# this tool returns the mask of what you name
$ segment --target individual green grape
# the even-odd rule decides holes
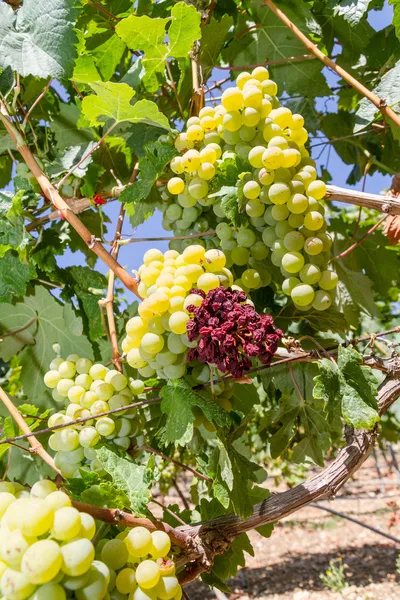
[[[323,251],[326,252],[331,248],[333,241],[332,243],[332,239],[330,235],[326,233],[318,233],[317,236],[322,242],[323,244]]]
[[[129,553],[126,544],[123,540],[117,539],[111,539],[106,542],[103,547],[101,551],[101,560],[111,569],[116,571],[123,568],[126,564],[128,560]]]
[[[27,537],[23,535],[19,529],[16,529],[8,532],[5,536],[0,538],[0,549],[1,557],[9,567],[21,570],[20,569],[21,561],[26,551],[29,549],[30,545],[36,541],[37,537]]]
[[[162,600],[172,600],[180,590],[179,580],[174,576],[165,576],[160,578],[155,588],[156,593],[158,598]]]
[[[315,256],[319,254],[323,251],[324,243],[323,245],[323,241],[316,237],[310,237],[305,240],[304,245],[304,250],[307,254],[311,256]]]
[[[321,276],[321,272],[318,266],[311,264],[306,264],[299,273],[301,281],[306,284],[315,285],[320,280]]]
[[[136,573],[136,580],[140,587],[146,590],[154,588],[157,584],[160,578],[160,571],[157,563],[151,560],[144,560],[137,566]]]
[[[338,275],[334,271],[328,270],[324,270],[321,275],[321,277],[319,281],[319,285],[322,289],[327,291],[332,290],[337,286],[338,282]]]
[[[315,211],[311,211],[305,215],[304,222],[304,226],[308,229],[312,231],[320,230],[324,223],[324,217],[319,212]]]
[[[79,434],[79,442],[81,446],[85,448],[89,448],[95,446],[99,441],[100,437],[98,431],[94,427],[88,426],[81,430]]]
[[[30,600],[66,600],[66,594],[64,588],[59,584],[54,582],[50,582],[40,586],[39,588],[36,588],[35,592],[30,598]]]
[[[246,182],[243,188],[243,193],[245,197],[251,200],[252,199],[258,198],[258,197],[260,193],[260,185],[255,181],[250,181]]]
[[[296,231],[291,231],[286,234],[283,241],[285,248],[289,251],[299,251],[303,248],[304,244],[304,238],[300,232]]]
[[[64,492],[60,491],[51,492],[47,497],[46,495],[45,501],[54,511],[65,506],[70,506],[71,502],[70,498]]]
[[[61,381],[62,377],[59,371],[57,370],[49,370],[44,376],[44,381],[45,385],[51,389],[55,389],[56,388],[58,383]]]
[[[105,377],[108,370],[104,365],[100,364],[93,364],[89,371],[89,375],[91,376],[94,381],[97,380],[104,380]]]
[[[256,236],[254,232],[250,229],[244,228],[240,228],[237,234],[237,242],[238,246],[241,246],[245,248],[249,248],[255,244],[256,240]]]
[[[248,269],[246,270],[245,270],[241,277],[244,285],[248,288],[251,289],[256,289],[261,286],[261,278],[259,272],[254,269]]]
[[[62,562],[61,570],[67,575],[75,577],[82,575],[89,570],[95,556],[95,552],[93,544],[86,538],[79,539],[70,541],[61,546]]]
[[[70,507],[64,507],[55,511],[53,524],[51,532],[52,537],[58,540],[65,541],[70,540],[78,535],[81,527],[80,512],[72,506]]]
[[[262,165],[269,171],[275,170],[282,167],[283,161],[283,151],[279,147],[273,146],[275,147],[270,147],[266,149],[262,156]]]
[[[288,252],[283,256],[282,261],[282,265],[285,270],[290,273],[297,273],[303,268],[304,264],[304,257],[298,252]]]
[[[157,531],[152,532],[151,536],[152,538],[152,545],[150,553],[153,558],[161,558],[167,556],[171,548],[171,542],[169,536],[163,531]]]
[[[76,366],[74,365],[76,364],[71,361],[64,361],[59,365],[58,369],[59,373],[62,378],[70,379],[75,376],[76,370]]]
[[[119,592],[123,594],[128,594],[134,591],[137,587],[136,577],[135,570],[128,567],[123,569],[117,574],[116,581],[116,587]]]
[[[133,556],[138,558],[142,558],[148,555],[152,546],[152,539],[151,535],[149,531],[143,527],[138,526],[131,529],[125,539],[125,544],[127,548],[129,554]]]
[[[251,256],[255,259],[261,261],[265,259],[268,255],[269,254],[269,250],[265,244],[261,241],[257,241],[250,249]]]
[[[257,218],[261,217],[264,213],[265,209],[265,205],[261,203],[258,199],[254,199],[256,200],[250,200],[246,203],[245,210],[249,217],[253,218]]]
[[[288,218],[289,214],[289,210],[285,203],[281,205],[276,204],[271,207],[271,215],[275,220],[276,221],[284,221]]]
[[[54,540],[40,540],[30,546],[24,554],[21,564],[21,571],[32,584],[41,584],[48,583],[55,578],[60,570],[62,563],[62,556],[60,547]]]
[[[53,481],[47,480],[40,480],[35,482],[31,489],[31,497],[36,498],[44,498],[50,494],[50,493],[54,492],[58,489],[56,485]]]
[[[208,191],[208,186],[207,182],[199,177],[196,177],[190,182],[188,187],[190,195],[197,199],[203,198],[207,195]]]
[[[262,239],[265,245],[269,247],[271,247],[274,242],[277,238],[278,237],[275,231],[275,227],[268,227],[263,231],[262,235]],[[233,251],[232,253],[232,258],[233,256]],[[237,263],[235,264],[239,264],[241,263]],[[245,264],[247,263],[242,263]]]
[[[232,239],[232,229],[229,225],[228,223],[222,222],[217,225],[216,229],[216,233],[220,239],[221,240],[228,240]]]
[[[253,147],[251,151],[249,153],[248,159],[251,166],[255,168],[261,168],[264,166],[263,163],[263,156],[267,149],[263,146],[258,146],[260,145]]]
[[[16,570],[9,568],[7,568],[2,575],[0,583],[0,588],[1,592],[5,598],[10,598],[13,600],[25,600],[35,591],[35,585],[30,582],[24,574]]]
[[[238,88],[234,87],[230,87],[225,90],[222,95],[221,102],[223,107],[228,111],[236,110],[240,110],[243,106],[244,102],[243,101],[243,95],[242,91]]]
[[[287,234],[294,231],[293,230],[293,229],[289,224],[287,220],[282,220],[284,221],[278,221],[275,226],[274,230],[277,237],[281,239],[284,239]]]
[[[258,174],[258,176],[259,180],[262,185],[267,186],[271,185],[273,182],[275,177],[275,173],[272,171],[267,171],[264,167],[262,168],[261,168]]]
[[[300,193],[296,193],[291,196],[287,202],[287,206],[291,213],[298,214],[304,213],[307,209],[308,205],[308,201],[307,197]]]
[[[20,523],[19,527],[21,531],[25,536],[38,537],[48,532],[52,525],[53,517],[53,513],[51,507],[42,499],[30,499],[20,516]]]
[[[164,372],[167,378],[171,380],[178,379],[184,376],[186,370],[186,366],[185,364],[181,365],[175,364],[171,364],[173,365],[168,365],[164,367]]]
[[[332,300],[330,296],[326,291],[322,290],[318,290],[315,294],[315,296],[312,305],[316,310],[321,311],[327,310],[332,304]]]
[[[275,183],[270,186],[268,193],[268,196],[272,203],[277,205],[281,205],[286,203],[289,199],[291,195],[291,190],[288,184],[282,183]]]
[[[312,285],[302,284],[294,287],[291,293],[291,297],[296,305],[305,307],[312,303],[316,294],[311,286]]]
[[[223,252],[216,249],[212,249],[205,252],[204,257],[204,268],[209,272],[213,273],[221,270],[225,266],[226,262],[226,258]]]

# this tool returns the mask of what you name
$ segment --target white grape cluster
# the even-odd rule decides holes
[[[65,477],[79,477],[79,468],[86,464],[92,471],[101,472],[103,467],[96,457],[95,446],[103,439],[125,450],[129,448],[132,438],[140,428],[136,408],[131,408],[114,414],[98,417],[96,415],[134,403],[133,397],[144,393],[144,383],[138,379],[129,379],[123,374],[98,363],[93,364],[91,360],[74,355],[70,355],[66,358],[55,358],[50,364],[50,369],[44,376],[44,382],[52,391],[53,398],[57,403],[64,404],[65,408],[50,416],[48,420],[48,427],[67,424],[78,419],[92,417],[94,418],[79,424],[75,424],[67,428],[57,430],[49,437],[49,447],[56,452],[55,463]]]
[[[191,117],[187,122],[187,130],[176,137],[175,146],[181,155],[172,159],[170,166],[175,176],[168,180],[163,224],[166,229],[174,229],[175,236],[216,229],[217,240],[226,254],[228,267],[246,267],[236,283],[247,291],[268,285],[272,279],[267,260],[280,269],[284,280],[281,285],[282,292],[290,297],[300,310],[326,310],[331,304],[338,279],[336,273],[328,268],[329,250],[332,244],[324,217],[325,210],[320,201],[326,195],[326,186],[317,176],[315,165],[304,145],[308,138],[303,117],[281,106],[277,96],[277,87],[264,67],[257,67],[251,73],[243,72],[238,76],[235,87],[229,87],[223,92],[220,106],[202,108],[198,117]],[[228,224],[218,196],[210,187],[219,167],[224,159],[240,157],[245,166],[238,185],[238,203],[249,219],[249,226],[235,229]],[[174,248],[183,242],[173,240]],[[217,244],[214,237],[206,244]],[[182,245],[191,244],[186,239]]]
[[[141,527],[121,532],[113,539],[101,539],[96,548],[91,541],[96,533],[96,525],[92,516],[78,511],[64,492],[58,491],[53,481],[44,480],[36,482],[29,492],[18,483],[0,482],[0,585],[1,597],[5,600],[158,600],[180,600],[183,592],[175,575],[175,563],[167,557],[171,546],[169,536],[162,531],[149,532]]]
[[[186,359],[188,348],[196,346],[196,342],[189,342],[186,333],[186,325],[190,318],[188,306],[199,306],[204,298],[199,294],[190,294],[191,288],[200,289],[205,293],[222,285],[227,287],[233,284],[233,274],[225,267],[226,257],[221,250],[206,250],[202,245],[190,245],[180,254],[175,250],[169,250],[164,253],[156,249],[148,250],[144,256],[144,262],[138,270],[139,283],[138,292],[144,300],[139,304],[138,315],[130,319],[126,326],[127,337],[122,341],[122,350],[127,353],[127,363],[137,370],[142,377],[150,377],[156,374],[158,378],[167,380],[178,379],[185,375],[187,366]]]

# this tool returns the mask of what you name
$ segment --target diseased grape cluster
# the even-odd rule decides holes
[[[200,245],[191,245],[180,254],[173,249],[163,253],[155,249],[148,250],[144,256],[144,262],[138,270],[140,280],[138,291],[144,299],[138,309],[139,315],[130,319],[126,326],[127,337],[122,341],[122,348],[127,354],[127,363],[138,371],[142,377],[150,377],[156,374],[159,379],[169,380],[182,378],[185,374],[187,367],[186,357],[188,349],[195,346],[197,342],[189,342],[186,331],[186,325],[190,318],[189,306],[199,306],[203,300],[203,295],[189,293],[192,288],[200,289],[205,293],[222,285],[228,288],[233,282],[233,276],[225,266],[226,260],[224,253],[220,250],[206,250]]]
[[[113,539],[101,539],[96,548],[91,541],[96,533],[96,523],[91,515],[79,511],[71,505],[71,500],[64,492],[58,491],[53,481],[41,480],[34,484],[30,492],[17,483],[0,482],[0,591],[4,600],[107,600],[180,600],[183,592],[175,575],[175,563],[167,556],[171,547],[169,536],[163,531],[150,532],[141,527],[123,531]]]
[[[326,187],[323,181],[317,179],[315,164],[305,147],[308,137],[302,116],[281,105],[276,96],[278,87],[264,67],[257,67],[251,73],[243,72],[238,76],[235,87],[229,87],[223,92],[220,106],[202,108],[198,117],[191,117],[187,122],[187,130],[176,137],[175,146],[181,155],[172,159],[170,166],[174,176],[170,178],[163,194],[165,204],[163,225],[177,236],[216,229],[216,236],[199,244],[214,247],[220,244],[226,255],[227,263],[241,277],[236,283],[246,291],[269,285],[272,279],[270,263],[281,270],[282,279],[276,282],[284,294],[291,297],[296,307],[302,310],[325,310],[331,306],[338,279],[336,273],[328,267],[330,248],[332,244],[324,217],[325,209],[320,202],[326,194]],[[237,182],[237,199],[239,211],[247,216],[248,223],[238,228],[233,228],[228,222],[218,189],[219,176],[224,173],[229,159],[240,160],[243,166]],[[178,249],[190,244],[192,240],[175,240],[170,244]]]
[[[130,380],[123,374],[98,363],[94,364],[88,358],[82,358],[77,355],[70,355],[65,359],[56,357],[50,364],[50,370],[44,375],[44,382],[52,391],[53,398],[57,403],[64,404],[65,408],[50,416],[48,422],[49,427],[65,424],[79,419],[94,416],[92,420],[56,431],[49,437],[49,447],[56,452],[55,463],[65,477],[79,477],[79,468],[86,464],[92,471],[101,472],[101,464],[96,457],[95,446],[103,439],[125,450],[129,448],[133,437],[140,427],[139,417],[135,408],[95,418],[100,414],[116,408],[121,408],[134,402],[133,398],[144,392],[144,384],[140,379]]]

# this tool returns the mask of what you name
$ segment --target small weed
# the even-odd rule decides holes
[[[324,586],[333,592],[340,592],[347,588],[348,584],[345,577],[345,570],[348,566],[347,564],[343,564],[341,557],[337,561],[333,560],[330,560],[329,567],[324,574],[320,574],[320,578]]]

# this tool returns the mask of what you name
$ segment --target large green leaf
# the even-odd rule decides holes
[[[168,55],[174,58],[185,58],[192,49],[193,43],[201,37],[200,23],[201,17],[200,13],[196,10],[195,6],[183,2],[179,2],[173,5],[171,12],[172,21],[168,31],[169,43],[169,50]]]
[[[140,122],[163,128],[169,130],[169,124],[167,119],[158,109],[156,104],[148,100],[141,100],[132,105],[131,101],[136,92],[127,84],[123,83],[101,82],[94,82],[90,84],[95,93],[84,98],[82,102],[82,112],[91,125],[103,125],[109,120],[113,121],[115,125],[123,122],[139,123]]]
[[[68,314],[70,322],[66,323],[63,307],[44,287],[37,286],[32,294],[25,297],[23,301],[14,305],[6,304],[2,306],[0,318],[0,331],[5,332],[11,332],[25,326],[34,318],[33,324],[26,330],[29,334],[28,343],[33,339],[35,343],[25,346],[27,336],[18,334],[18,348],[15,336],[7,337],[0,345],[0,357],[7,361],[17,350],[22,350],[19,355],[19,361],[22,367],[21,376],[25,394],[38,406],[52,406],[53,402],[43,381],[43,377],[48,369],[49,364],[54,357],[52,346],[55,342],[60,344],[62,356],[66,356],[71,353],[75,353],[84,357],[93,358],[93,353],[90,343],[82,334],[82,325],[80,320],[73,312]]]
[[[335,1],[330,3],[333,7],[333,11],[335,15],[340,15],[348,22],[352,25],[357,25],[360,21],[363,16],[367,13],[369,5],[372,0],[342,0],[339,4]]]
[[[191,439],[193,435],[193,424],[195,417],[192,411],[193,406],[201,409],[205,415],[207,419],[219,427],[225,427],[230,425],[230,417],[221,407],[208,396],[195,393],[190,385],[183,379],[169,381],[162,389],[161,392],[162,399],[161,406],[161,411],[167,415],[166,423],[162,435],[162,439],[165,444],[176,443],[183,446],[187,444]]]
[[[229,15],[225,14],[219,21],[212,16],[210,20],[203,28],[202,31],[200,53],[201,51],[201,61],[204,79],[207,80],[212,70],[216,64],[218,56],[220,53],[227,36],[229,30],[232,26],[234,20]]]
[[[398,112],[398,108],[397,106],[400,101],[400,61],[398,61],[395,66],[383,75],[379,83],[372,90],[378,97],[385,101],[388,106],[394,108],[394,110]],[[369,125],[375,118],[380,113],[379,109],[366,98],[363,98],[360,102],[360,104],[356,114],[356,123],[354,129],[355,132],[359,131]]]
[[[71,75],[75,51],[76,36],[73,29],[75,20],[74,15],[73,4],[68,0],[25,0],[22,7],[15,11],[4,2],[0,4],[0,67],[9,66],[23,76],[32,75],[41,78],[53,77],[64,79]]]
[[[59,111],[51,122],[50,127],[54,133],[59,149],[62,150],[70,146],[81,145],[87,146],[88,143],[94,139],[94,135],[91,129],[87,128],[79,128],[78,123],[80,115],[79,108],[74,104],[69,104],[61,103]]]
[[[357,429],[363,428],[372,429],[379,420],[378,409],[376,398],[377,388],[377,380],[373,374],[368,368],[361,366],[362,358],[357,351],[350,347],[346,348],[340,345],[338,353],[338,361],[337,365],[324,358],[318,364],[320,374],[315,378],[314,397],[325,402],[331,420],[337,418],[342,415],[346,423],[353,426]]]
[[[33,266],[29,266],[21,262],[18,256],[8,251],[0,260],[0,303],[4,302],[6,303],[12,301],[13,297],[22,297],[26,292],[28,283],[32,278],[36,276],[36,271]],[[6,308],[2,306],[1,312]]]
[[[101,462],[103,467],[111,477],[116,486],[124,492],[130,501],[130,507],[133,513],[137,516],[146,516],[146,506],[151,499],[151,493],[149,489],[150,483],[147,476],[148,472],[147,467],[143,465],[139,465],[130,460],[121,457],[109,449],[103,447],[96,451],[97,457]]]

